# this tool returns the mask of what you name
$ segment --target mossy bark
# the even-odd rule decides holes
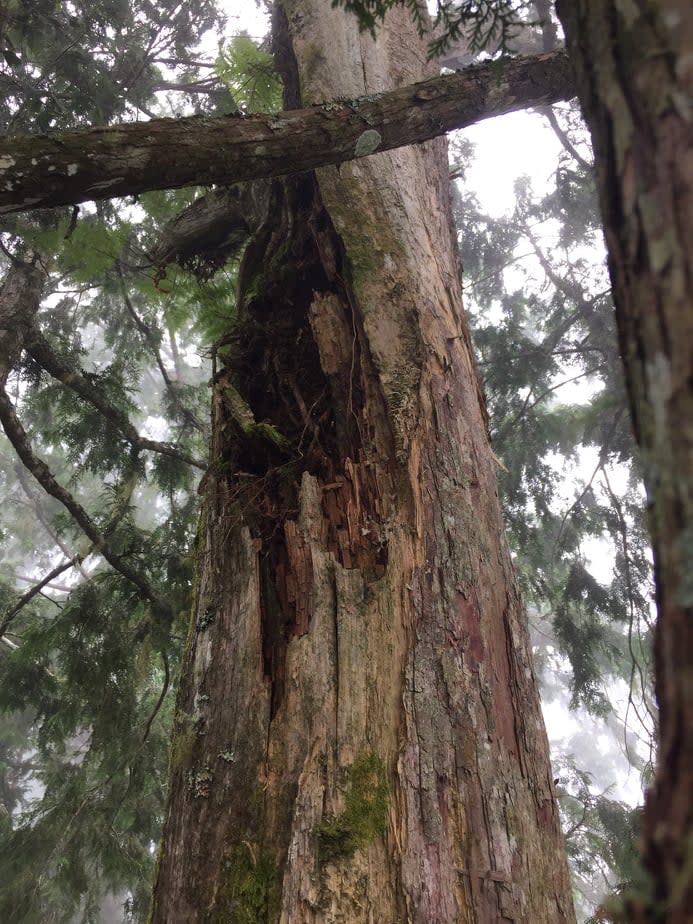
[[[599,0],[572,0],[557,4],[576,71],[583,111],[592,134],[621,351],[648,499],[654,554],[658,617],[655,646],[656,691],[659,708],[658,756],[655,782],[646,799],[643,858],[652,886],[629,900],[628,922],[691,921],[693,902],[693,9],[689,0],[650,0],[616,3]]]
[[[256,920],[283,924],[376,921],[380,924],[575,920],[524,614],[505,543],[482,399],[461,308],[455,242],[450,223],[445,146],[441,141],[274,184],[266,218],[242,258],[238,325],[226,340],[214,392],[214,466],[208,482],[208,511],[195,636],[185,662],[179,710],[194,719],[197,737],[188,768],[174,770],[153,919],[158,922],[245,921],[244,894],[263,904]],[[284,60],[295,60],[302,101],[383,90],[425,75],[425,50],[404,10],[391,15],[377,42],[359,34],[353,19],[319,0],[284,3]],[[238,394],[256,422],[281,435],[280,454],[274,441],[248,446],[249,421],[239,427],[237,401]],[[239,857],[265,872],[273,862],[272,887],[256,889]]]
[[[485,63],[455,74],[435,77],[422,86],[400,87],[396,93],[332,101],[327,95],[316,108],[272,114],[204,116],[137,122],[44,135],[0,137],[0,214],[137,194],[151,190],[214,184],[228,185],[255,179],[288,175],[326,164],[335,164],[378,151],[418,142],[495,115],[572,98],[575,92],[572,71],[563,51],[507,60],[500,70],[497,62]],[[229,212],[215,231],[206,220],[199,233],[225,233],[244,228],[243,214],[230,204]],[[174,228],[172,237],[165,235],[158,256],[170,254],[170,244],[185,261],[186,235],[181,239]],[[209,194],[205,218],[229,195],[223,191]],[[189,222],[184,231],[195,231]],[[317,61],[325,55],[317,50]]]

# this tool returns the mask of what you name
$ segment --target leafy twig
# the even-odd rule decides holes
[[[52,581],[61,574],[73,567],[83,562],[84,556],[78,554],[72,559],[57,566],[47,575],[23,594],[12,607],[8,610],[0,623],[0,638],[2,638],[9,626],[23,608]]]
[[[45,516],[38,498],[34,494],[26,477],[26,468],[18,461],[15,466],[15,472],[19,482],[28,500],[24,501],[17,497],[12,498],[14,503],[30,506],[36,517],[48,536],[62,552],[66,559],[71,559],[75,557],[75,553],[64,543]],[[90,577],[80,565],[76,565],[85,580]]]
[[[619,409],[606,435],[599,457],[598,463],[589,479],[580,494],[565,512],[562,518],[556,538],[553,545],[552,560],[553,560],[558,550],[559,544],[568,518],[580,504],[587,493],[590,489],[598,473],[604,469],[606,457],[610,447],[611,440],[619,424],[624,409]]]
[[[145,743],[149,735],[153,723],[162,705],[169,687],[170,679],[170,670],[167,653],[162,649],[161,655],[164,672],[164,681],[161,692],[153,710],[148,719],[145,728],[141,741],[141,746]]]
[[[119,277],[122,297],[127,310],[140,333],[150,349],[158,367],[165,385],[184,418],[197,430],[202,433],[206,432],[204,427],[194,414],[183,403],[173,381],[170,377],[161,357],[158,346],[150,328],[138,314],[129,295],[120,263],[116,260],[116,267]]]
[[[537,107],[537,111],[546,118],[561,144],[564,148],[585,171],[591,171],[594,167],[579,152],[572,142],[566,131],[562,127],[559,122],[552,107],[548,106]]]
[[[633,647],[633,631],[637,621],[634,588],[631,565],[631,558],[628,537],[628,528],[620,500],[614,493],[605,467],[602,472],[605,490],[617,515],[620,538],[625,569],[626,590],[629,608],[628,635],[628,647],[631,658],[631,668],[628,698],[628,708],[632,707],[638,720],[651,740],[652,731],[656,728],[657,720],[650,708],[646,694],[649,685],[644,677],[642,664]],[[636,671],[638,675],[643,705],[651,723],[649,726],[645,723],[633,698],[634,683]],[[627,728],[628,712],[627,710],[624,723]],[[624,741],[626,748],[628,748],[627,741]]]

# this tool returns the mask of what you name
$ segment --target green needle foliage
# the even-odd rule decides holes
[[[177,83],[188,83],[188,76],[197,76],[191,52],[202,34],[219,23],[220,17],[213,0],[180,3],[176,0],[133,0],[74,0],[70,3],[56,3],[52,0],[8,0],[0,16],[0,123],[12,132],[37,131],[106,123],[150,105],[154,91],[167,87],[162,68],[177,67]]]
[[[97,921],[102,900],[111,892],[134,921],[145,917],[165,796],[172,695],[191,602],[193,542],[198,503],[196,487],[207,461],[207,361],[200,353],[198,329],[209,327],[196,278],[181,274],[160,282],[146,255],[168,220],[196,197],[193,189],[144,197],[140,203],[106,203],[76,211],[36,212],[7,219],[2,230],[2,271],[36,253],[48,273],[44,296],[20,362],[6,383],[32,452],[85,510],[115,561],[137,572],[152,592],[147,600],[122,571],[108,565],[62,505],[45,494],[5,441],[0,449],[0,493],[3,508],[4,570],[0,593],[0,707],[4,714],[0,745],[0,920],[11,922]],[[0,119],[6,132],[20,132],[98,124],[156,110],[163,114],[230,107],[228,90],[194,49],[203,33],[222,22],[212,2],[116,3],[12,3],[0,16]],[[57,571],[55,579],[26,600],[39,577]]]
[[[527,595],[538,604],[551,606],[554,633],[573,668],[573,702],[598,711],[607,707],[603,691],[604,671],[626,677],[631,656],[623,649],[630,629],[648,632],[650,567],[643,519],[641,490],[622,381],[607,278],[597,235],[597,215],[589,172],[579,165],[570,168],[565,157],[555,176],[555,187],[538,197],[525,180],[518,181],[513,212],[498,220],[482,215],[473,195],[456,194],[455,205],[459,226],[465,229],[462,244],[467,300],[489,405],[494,449],[504,464],[499,476],[503,487],[506,517]],[[606,587],[591,573],[584,549],[585,539],[605,539],[605,547],[615,550],[613,581]],[[570,501],[560,497],[560,472],[582,455],[591,460]],[[567,401],[562,394],[579,381],[584,386]]]
[[[244,33],[234,37],[222,51],[217,62],[216,71],[229,89],[239,111],[272,112],[282,108],[282,83],[274,67],[272,55],[262,48]]]
[[[527,179],[517,180],[513,209],[501,218],[488,217],[462,182],[453,189],[453,204],[461,241],[466,302],[489,406],[493,445],[501,464],[499,475],[509,536],[534,628],[535,653],[543,678],[545,700],[563,699],[568,686],[570,707],[599,718],[613,753],[623,749],[637,775],[650,776],[655,718],[651,686],[652,584],[649,544],[644,517],[644,500],[627,409],[590,165],[574,155],[585,146],[585,132],[574,108],[554,113],[565,146],[547,190],[536,194]],[[561,804],[580,908],[593,909],[607,882],[615,888],[633,877],[638,812],[602,793],[580,760],[594,748],[585,738],[567,741],[565,753],[555,755],[562,792]],[[457,140],[453,175],[462,176],[474,153],[467,142]],[[603,759],[599,776],[613,781],[626,773]],[[611,578],[594,569],[594,556],[612,556]]]
[[[506,51],[509,43],[522,21],[521,13],[531,5],[520,0],[437,0],[433,26],[435,37],[429,45],[430,58],[435,58],[447,51],[453,43],[464,41],[471,52],[485,51],[489,52]],[[428,31],[428,23],[419,0],[333,0],[333,6],[341,6],[356,16],[362,29],[375,35],[377,27],[390,9],[398,7],[406,8],[422,34]]]

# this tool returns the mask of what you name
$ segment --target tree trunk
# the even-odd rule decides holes
[[[11,265],[0,286],[0,389],[4,388],[8,375],[19,361],[25,341],[39,307],[46,274],[40,262],[35,257],[32,263],[17,260]]]
[[[439,140],[273,184],[266,217],[241,261],[238,317],[220,351],[213,398],[213,463],[199,538],[200,583],[177,709],[170,797],[152,914],[154,922],[358,922],[440,924],[574,921],[571,894],[524,614],[503,534],[492,452],[461,299],[449,205],[445,141]],[[287,0],[276,16],[289,99],[298,106],[319,99],[377,93],[421,78],[427,71],[425,50],[405,10],[390,13],[376,43],[358,32],[355,20],[321,0]]]
[[[647,493],[654,550],[658,618],[655,647],[656,690],[659,707],[659,743],[656,779],[647,796],[644,820],[644,864],[654,880],[652,892],[631,900],[628,921],[690,922],[693,897],[693,507],[693,8],[688,0],[657,0],[620,7],[614,3],[571,0],[558,5],[575,65],[583,110],[592,132],[621,349]]]

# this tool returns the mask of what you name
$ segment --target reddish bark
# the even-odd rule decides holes
[[[493,459],[460,293],[449,207],[445,144],[438,141],[275,185],[268,214],[242,258],[238,323],[223,346],[214,396],[214,467],[209,480],[196,622],[186,657],[178,705],[171,791],[152,921],[368,922],[429,924],[573,921],[571,894],[524,614],[503,535]],[[350,93],[354,84],[371,93],[420,76],[425,54],[405,11],[393,13],[376,43],[357,34],[354,21],[320,0],[284,3],[305,101]]]

